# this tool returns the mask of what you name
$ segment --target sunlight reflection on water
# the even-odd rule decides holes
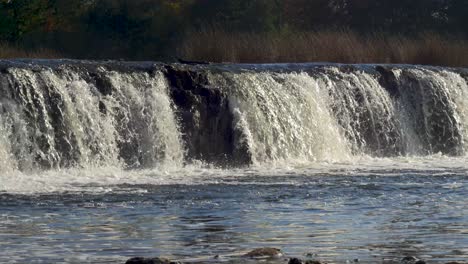
[[[91,183],[80,192],[57,192],[37,194],[1,194],[0,199],[0,262],[83,262],[90,261],[109,262],[122,261],[131,256],[145,256],[168,255],[179,259],[229,254],[263,246],[281,247],[289,256],[303,256],[307,253],[317,254],[319,259],[341,262],[356,258],[368,263],[399,258],[407,254],[440,261],[467,259],[468,231],[468,179],[464,168],[436,169],[394,169],[390,170],[353,168],[348,167],[347,171],[344,167],[313,174],[304,169],[270,175],[247,171],[242,176],[235,170],[230,178],[227,171],[216,179],[182,184],[169,183],[162,185],[140,182],[104,186],[115,191],[90,193]]]

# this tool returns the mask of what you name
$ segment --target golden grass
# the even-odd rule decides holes
[[[187,34],[177,50],[177,55],[185,60],[220,62],[251,63],[298,62],[326,62],[349,63],[393,63],[435,65],[460,67],[468,66],[468,40],[446,37],[436,33],[422,33],[413,37],[394,36],[378,33],[365,36],[347,30],[286,33],[264,33],[260,34],[250,33],[231,33],[221,30],[211,29]]]
[[[37,58],[48,59],[59,58],[61,57],[59,53],[55,51],[47,49],[27,50],[17,47],[4,43],[0,43],[0,59],[4,59],[25,58]]]

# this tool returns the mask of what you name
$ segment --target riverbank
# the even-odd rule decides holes
[[[468,66],[468,40],[454,36],[446,36],[436,33],[423,33],[410,37],[380,33],[374,33],[363,35],[349,30],[331,31],[311,31],[288,33],[233,33],[223,30],[209,29],[202,31],[189,33],[182,42],[178,50],[178,56],[191,60],[197,60],[217,62],[252,63],[308,62],[366,63],[380,63],[413,64],[447,66],[461,67]]]
[[[318,62],[353,63],[377,63],[410,64],[462,67],[468,66],[468,41],[462,37],[443,35],[436,33],[421,33],[411,37],[379,33],[374,33],[363,35],[349,30],[331,31],[318,31],[259,33],[238,32],[234,33],[216,29],[207,29],[205,30],[188,33],[180,41],[173,54],[166,61],[176,60],[176,58],[192,61],[225,62],[230,63],[265,63]],[[20,46],[10,45],[6,43],[0,43],[0,59],[23,58],[76,58],[71,54],[66,54],[52,49],[40,48],[33,50],[26,49]]]
[[[30,50],[17,46],[5,43],[0,43],[0,59],[4,59],[25,58],[33,58],[50,59],[54,59],[58,58],[63,57],[59,52],[49,49],[42,48],[38,49]]]

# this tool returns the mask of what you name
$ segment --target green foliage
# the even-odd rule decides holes
[[[176,45],[187,32],[199,31],[208,28],[215,28],[230,32],[294,34],[299,31],[329,30],[348,28],[361,33],[384,32],[408,35],[429,31],[468,36],[468,1],[464,0],[0,0],[0,41],[6,41],[28,48],[42,47],[57,50],[76,58],[167,59],[174,55]]]
[[[0,9],[0,41],[10,41],[16,39],[17,35],[17,26],[16,21],[7,9]]]

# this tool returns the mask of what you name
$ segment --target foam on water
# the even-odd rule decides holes
[[[0,176],[0,189],[4,192],[14,194],[80,193],[98,194],[103,193],[136,192],[146,192],[147,186],[184,185],[240,185],[247,184],[262,185],[295,184],[294,177],[317,177],[328,176],[332,177],[351,176],[359,177],[364,176],[387,177],[407,175],[433,176],[468,175],[468,159],[464,157],[455,158],[437,155],[427,157],[413,157],[383,158],[361,157],[349,162],[331,163],[321,162],[305,164],[301,162],[265,166],[259,165],[246,168],[228,169],[215,168],[198,165],[189,165],[182,167],[171,167],[137,170],[125,170],[119,167],[102,167],[39,171],[26,173],[18,171],[3,172]]]

